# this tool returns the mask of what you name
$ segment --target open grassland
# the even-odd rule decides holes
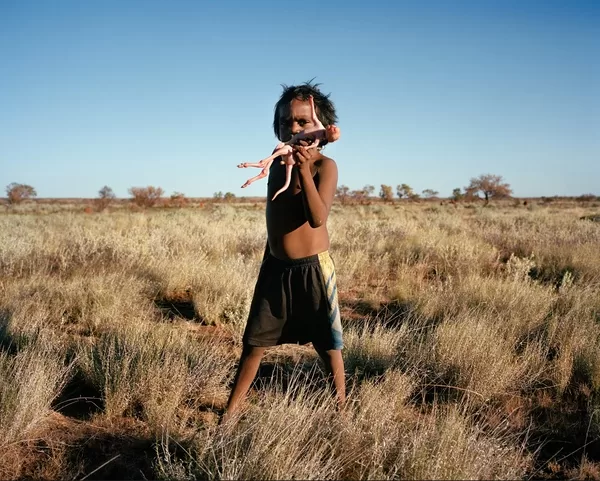
[[[598,205],[570,203],[558,206],[530,202],[524,205],[439,205],[435,203],[334,206],[330,218],[331,250],[337,269],[346,346],[344,350],[349,395],[346,409],[339,414],[323,377],[322,366],[310,346],[282,346],[268,351],[250,396],[236,424],[218,426],[241,347],[240,341],[265,243],[264,210],[261,204],[208,204],[201,207],[84,213],[80,206],[49,208],[14,207],[0,214],[0,479],[91,479],[498,479],[559,478],[600,479],[600,223],[580,217],[598,214]]]

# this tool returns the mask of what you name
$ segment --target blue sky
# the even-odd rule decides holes
[[[291,85],[315,78],[337,106],[342,138],[324,151],[338,162],[339,183],[351,187],[410,184],[416,192],[431,188],[448,197],[454,188],[467,186],[470,178],[485,173],[501,174],[519,196],[600,194],[600,1],[380,1],[308,1],[293,4],[270,1],[142,1],[0,0],[0,189],[13,181],[35,186],[39,197],[95,197],[102,186],[109,185],[119,197],[126,197],[128,187],[154,185],[192,197],[209,196],[218,191],[254,196],[265,196],[265,179],[243,190],[239,186],[258,170],[236,168],[237,163],[257,161],[269,154],[276,143],[271,127],[273,110],[283,84]]]

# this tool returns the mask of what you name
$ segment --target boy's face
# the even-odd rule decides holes
[[[303,101],[299,99],[293,99],[289,104],[280,106],[279,111],[279,138],[284,142],[288,141],[295,134],[314,126],[311,117],[311,110],[309,101]]]

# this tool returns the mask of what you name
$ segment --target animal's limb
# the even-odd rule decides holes
[[[267,176],[269,171],[269,168],[271,164],[270,164],[262,170],[258,175],[247,180],[240,188],[244,188],[248,186],[255,181],[263,178]]]
[[[260,174],[246,181],[242,186],[243,189],[255,181],[265,177],[268,173],[271,165],[276,157],[289,155],[292,151],[292,147],[284,144],[280,143],[272,155],[264,159],[257,163],[244,163],[238,164],[238,168],[254,167],[263,168]]]
[[[280,156],[285,157],[291,154],[293,150],[292,146],[283,144],[284,145],[276,150],[275,151],[271,156],[267,158],[260,162],[268,162],[269,164],[270,165],[274,159]]]
[[[313,123],[317,129],[323,129],[324,127],[323,125],[318,118],[316,111],[316,109],[314,103],[314,99],[312,95],[310,95],[308,101],[309,99],[309,103],[311,110],[311,119]]]
[[[238,164],[237,168],[243,168],[252,167],[263,168],[268,164],[270,165],[272,161],[270,162],[265,162],[263,159],[262,161],[255,163],[242,163]]]
[[[280,142],[273,151],[272,155],[256,163],[241,163],[236,167],[241,168],[254,167],[263,168],[271,164],[274,159],[279,156],[282,155],[288,151],[291,152],[291,149],[282,142]]]

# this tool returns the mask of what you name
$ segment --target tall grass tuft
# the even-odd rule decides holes
[[[217,340],[195,339],[189,334],[178,332],[169,326],[142,325],[125,326],[103,334],[93,345],[81,344],[79,351],[79,367],[87,380],[101,392],[104,400],[104,414],[110,418],[127,415],[137,417],[146,421],[154,432],[181,432],[194,423],[195,410],[226,394],[226,386],[231,374],[233,359],[227,347],[220,344]]]
[[[31,433],[41,426],[51,412],[51,403],[57,397],[67,380],[72,370],[72,365],[66,362],[64,351],[51,334],[41,332],[35,337],[29,338],[23,348],[15,354],[10,354],[4,350],[0,350],[0,447],[26,440]]]

